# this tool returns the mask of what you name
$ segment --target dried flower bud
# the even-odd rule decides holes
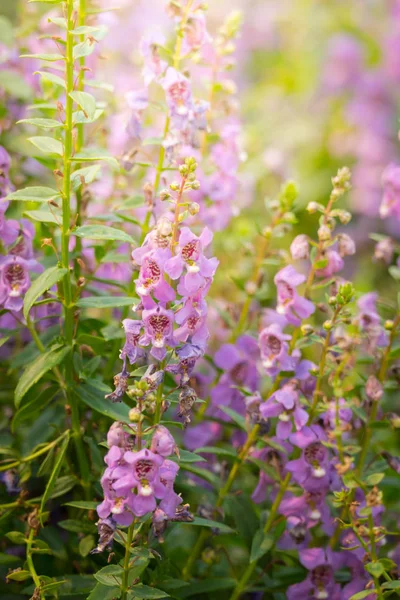
[[[178,416],[184,419],[184,427],[191,422],[191,410],[198,398],[196,392],[193,388],[189,386],[184,386],[179,395],[179,407]]]
[[[145,201],[148,206],[152,206],[153,204],[153,186],[150,182],[146,182],[143,187],[144,197]]]

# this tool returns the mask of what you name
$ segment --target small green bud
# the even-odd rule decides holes
[[[394,324],[393,320],[386,320],[384,324],[384,328],[388,331],[394,330],[393,329]]]
[[[309,324],[305,324],[301,326],[301,331],[302,335],[306,335],[306,336],[311,334],[314,332],[314,328]]]
[[[331,331],[333,327],[333,324],[331,320],[326,320],[323,324],[323,328],[327,331]]]
[[[141,418],[141,414],[138,408],[136,407],[132,408],[131,408],[128,414],[130,422],[135,423],[139,422]]]
[[[189,205],[188,210],[189,214],[193,216],[199,213],[200,209],[200,205],[196,202],[193,202]]]
[[[178,191],[180,186],[181,185],[177,182],[175,181],[170,184],[170,189],[173,191]]]

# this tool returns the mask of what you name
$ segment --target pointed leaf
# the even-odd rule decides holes
[[[29,312],[35,302],[42,294],[50,289],[54,285],[60,281],[64,276],[68,272],[66,268],[61,268],[57,266],[46,269],[32,284],[25,295],[24,302],[23,313],[26,320],[28,318]]]
[[[70,348],[65,346],[56,346],[46,352],[41,354],[32,362],[27,366],[19,380],[15,390],[15,405],[18,408],[22,399],[31,387],[36,383],[50,370],[62,362],[62,361],[70,351]]]
[[[82,238],[98,240],[109,240],[127,242],[133,244],[134,242],[133,238],[128,234],[124,231],[107,226],[103,225],[85,225],[77,228],[72,234]]]
[[[43,223],[59,224],[61,220],[59,222],[54,214],[47,210],[33,210],[29,211],[25,211],[23,214],[32,220],[37,221]]]
[[[64,124],[54,119],[46,118],[32,118],[30,119],[24,119],[17,121],[17,124],[24,123],[38,127],[46,129],[51,129],[60,128],[64,127]]]
[[[54,154],[62,156],[63,154],[63,149],[62,145],[60,141],[50,137],[44,136],[35,136],[27,139],[43,153],[52,155]]]
[[[89,40],[85,40],[85,41],[76,45],[73,50],[73,56],[74,60],[78,59],[79,58],[87,56],[93,53],[95,46],[93,42]]]
[[[62,54],[54,53],[44,53],[40,54],[26,54],[20,55],[20,58],[32,58],[45,61],[54,62],[60,60],[65,60],[65,58]]]
[[[42,521],[42,516],[47,502],[51,496],[54,487],[62,466],[66,451],[68,447],[70,437],[69,430],[68,430],[59,451],[51,474],[41,501],[40,508],[40,518]]]
[[[254,537],[251,549],[250,562],[256,562],[273,547],[274,543],[273,537],[268,534],[265,534],[262,529],[257,531]]]
[[[96,380],[87,380],[86,382],[75,386],[75,391],[79,398],[87,405],[94,410],[114,420],[122,421],[126,423],[130,423],[129,416],[128,417],[130,408],[123,402],[113,403],[110,399],[106,399],[105,395],[111,392],[110,388],[101,382]]]
[[[80,91],[74,91],[69,94],[72,99],[78,104],[87,117],[91,119],[94,117],[96,109],[96,99],[90,94],[86,92]]]
[[[39,74],[42,78],[43,80],[48,81],[56,85],[58,85],[64,88],[65,90],[66,86],[65,81],[60,77],[57,75],[53,73],[42,71],[37,71],[33,73],[35,74]]]
[[[33,186],[24,188],[11,193],[5,198],[6,201],[13,200],[17,201],[42,202],[46,202],[50,201],[55,200],[61,197],[61,193],[59,191],[49,187],[41,186]]]
[[[135,302],[135,298],[122,296],[94,296],[92,297],[85,297],[77,301],[76,305],[81,308],[112,308],[124,306],[132,306]]]
[[[159,589],[148,586],[141,584],[131,586],[130,591],[128,597],[130,599],[136,598],[145,599],[158,599],[162,598],[171,597],[167,593]]]

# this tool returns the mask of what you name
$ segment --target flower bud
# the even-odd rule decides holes
[[[341,257],[349,256],[355,254],[356,250],[355,242],[349,235],[345,234],[338,234],[338,250]]]
[[[386,320],[384,324],[384,328],[388,331],[391,331],[393,329],[394,323],[392,320]]]
[[[331,331],[333,327],[333,324],[331,320],[326,320],[323,324],[323,328],[327,331]]]
[[[200,205],[196,202],[194,202],[189,205],[188,210],[189,214],[193,216],[199,213],[200,209]]]
[[[382,398],[383,394],[383,387],[379,380],[375,376],[371,375],[368,379],[366,385],[366,393],[369,398],[374,401],[378,401]]]
[[[320,241],[329,241],[331,238],[331,229],[326,225],[322,225],[318,230],[318,237]]]
[[[309,324],[305,324],[301,326],[301,331],[302,335],[309,335],[313,333],[314,332],[314,328]]]
[[[290,247],[290,251],[293,259],[296,260],[301,259],[305,259],[309,258],[309,245],[308,236],[304,234],[299,234],[301,235],[296,236],[293,241]]]
[[[195,179],[191,184],[191,188],[194,190],[196,190],[200,189],[200,183],[199,181]]]
[[[175,181],[170,184],[170,189],[173,191],[178,191],[180,186],[181,185],[177,182]]]
[[[161,190],[159,196],[161,201],[164,201],[170,198],[171,196],[169,190],[165,189],[163,190]]]
[[[136,407],[132,408],[131,408],[128,415],[129,417],[130,422],[135,423],[139,422],[141,419],[141,414],[140,410]]]
[[[307,211],[311,214],[313,214],[317,212],[318,210],[318,203],[314,202],[310,202],[307,206]]]

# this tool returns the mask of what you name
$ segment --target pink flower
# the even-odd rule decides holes
[[[277,312],[285,315],[288,321],[294,325],[299,325],[303,319],[307,318],[314,312],[315,308],[313,303],[297,293],[296,288],[306,280],[305,276],[297,272],[292,265],[288,265],[276,274],[274,280],[277,287],[278,301]]]
[[[149,310],[144,310],[143,313],[144,334],[140,339],[140,345],[146,346],[152,344],[151,354],[159,360],[163,360],[166,354],[166,346],[174,347],[175,343],[173,337],[173,332],[174,314],[171,310],[167,310],[158,305],[157,307]]]

